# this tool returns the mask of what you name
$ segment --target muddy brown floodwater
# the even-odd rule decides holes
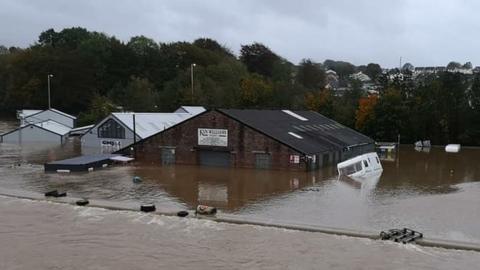
[[[198,204],[206,204],[218,207],[222,211],[247,218],[252,217],[291,223],[320,225],[362,230],[377,231],[401,227],[409,227],[422,232],[429,237],[480,243],[480,149],[464,148],[458,154],[448,154],[441,148],[416,150],[411,146],[402,146],[397,154],[385,156],[382,161],[384,172],[379,180],[362,184],[352,181],[337,180],[335,167],[311,173],[299,172],[215,168],[188,166],[172,166],[162,167],[140,164],[113,167],[89,173],[75,173],[69,174],[43,173],[43,163],[82,154],[79,142],[73,139],[64,145],[22,145],[0,144],[0,188],[42,192],[53,189],[62,189],[75,196],[136,203],[153,202],[159,207],[171,209],[192,209]],[[203,221],[183,221],[175,218],[153,217],[148,215],[84,209],[60,205],[0,197],[0,239],[2,243],[14,241],[17,246],[0,247],[0,269],[28,269],[39,263],[41,269],[78,269],[81,265],[81,259],[71,254],[89,254],[84,269],[133,269],[137,263],[145,269],[155,268],[153,262],[166,267],[191,268],[197,266],[217,268],[277,268],[281,265],[291,269],[328,267],[333,268],[383,269],[380,263],[398,253],[399,258],[393,265],[393,269],[416,268],[429,266],[433,269],[471,269],[480,262],[479,253],[448,251],[414,247],[400,247],[396,245],[371,241],[257,227],[219,224]],[[0,134],[17,123],[0,121]],[[137,184],[132,182],[133,176],[140,176],[144,180]],[[27,251],[29,260],[19,260],[25,256],[18,251]],[[101,260],[102,255],[110,257],[112,261],[106,262]],[[20,261],[24,267],[15,268],[14,264]],[[53,259],[46,262],[43,258],[49,254]],[[61,260],[62,254],[69,259]]]
[[[0,268],[5,270],[16,269],[114,269],[122,270],[139,269],[450,269],[476,269],[480,260],[480,253],[428,248],[362,239],[254,226],[224,224],[205,220],[185,219],[130,212],[114,211],[8,198],[0,197],[0,242]]]

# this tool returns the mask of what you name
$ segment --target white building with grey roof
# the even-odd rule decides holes
[[[20,144],[25,143],[35,143],[39,142],[44,143],[64,143],[68,137],[68,133],[70,132],[71,128],[68,127],[53,120],[47,120],[41,122],[33,123],[29,123],[18,128],[14,130],[8,132],[1,135],[1,142],[4,143]]]
[[[90,154],[97,153],[111,153],[120,149],[127,147],[135,142],[146,138],[184,121],[196,115],[205,111],[205,108],[200,106],[182,106],[172,113],[155,113],[149,112],[145,113],[139,112],[118,112],[112,113],[88,130],[81,138],[82,152]]]
[[[20,126],[21,126],[43,122],[48,120],[52,120],[65,126],[72,128],[75,126],[76,117],[66,113],[53,108],[43,110],[22,110],[17,112],[17,117],[20,121]]]
[[[75,125],[76,117],[55,109],[52,108],[44,110],[36,110],[26,109],[17,111],[17,118],[20,120],[19,127],[15,129],[0,135],[0,142],[5,143],[21,144],[24,143],[35,143],[39,142],[46,143],[64,143],[68,137],[70,131]]]

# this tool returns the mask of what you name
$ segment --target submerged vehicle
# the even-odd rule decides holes
[[[360,155],[352,158],[337,164],[337,169],[340,176],[347,176],[353,178],[353,179],[358,178],[367,178],[375,174],[381,173],[383,170],[381,163],[378,156],[376,152],[373,152]]]

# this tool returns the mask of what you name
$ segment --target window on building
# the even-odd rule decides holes
[[[340,169],[340,174],[345,175],[349,175],[358,172],[362,170],[362,166],[360,161],[353,164],[352,164]]]
[[[257,169],[270,169],[271,167],[271,155],[267,153],[259,153],[255,154],[255,165]]]
[[[125,129],[113,119],[109,119],[101,125],[98,129],[98,137],[101,138],[112,138],[125,139]]]

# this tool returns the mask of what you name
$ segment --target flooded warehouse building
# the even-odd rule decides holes
[[[310,111],[268,110],[215,109],[201,113],[185,121],[135,143],[134,148],[123,149],[123,153],[129,152],[141,161],[160,164],[175,164],[272,169],[313,170],[330,165],[360,154],[374,150],[374,141],[370,138],[338,123],[316,112]]]
[[[133,112],[113,112],[105,118],[89,128],[81,137],[82,154],[103,154],[110,153],[129,146],[135,142],[150,136],[203,112],[207,110],[203,107],[199,106],[181,106],[175,111],[170,113],[149,112],[145,113]]]

